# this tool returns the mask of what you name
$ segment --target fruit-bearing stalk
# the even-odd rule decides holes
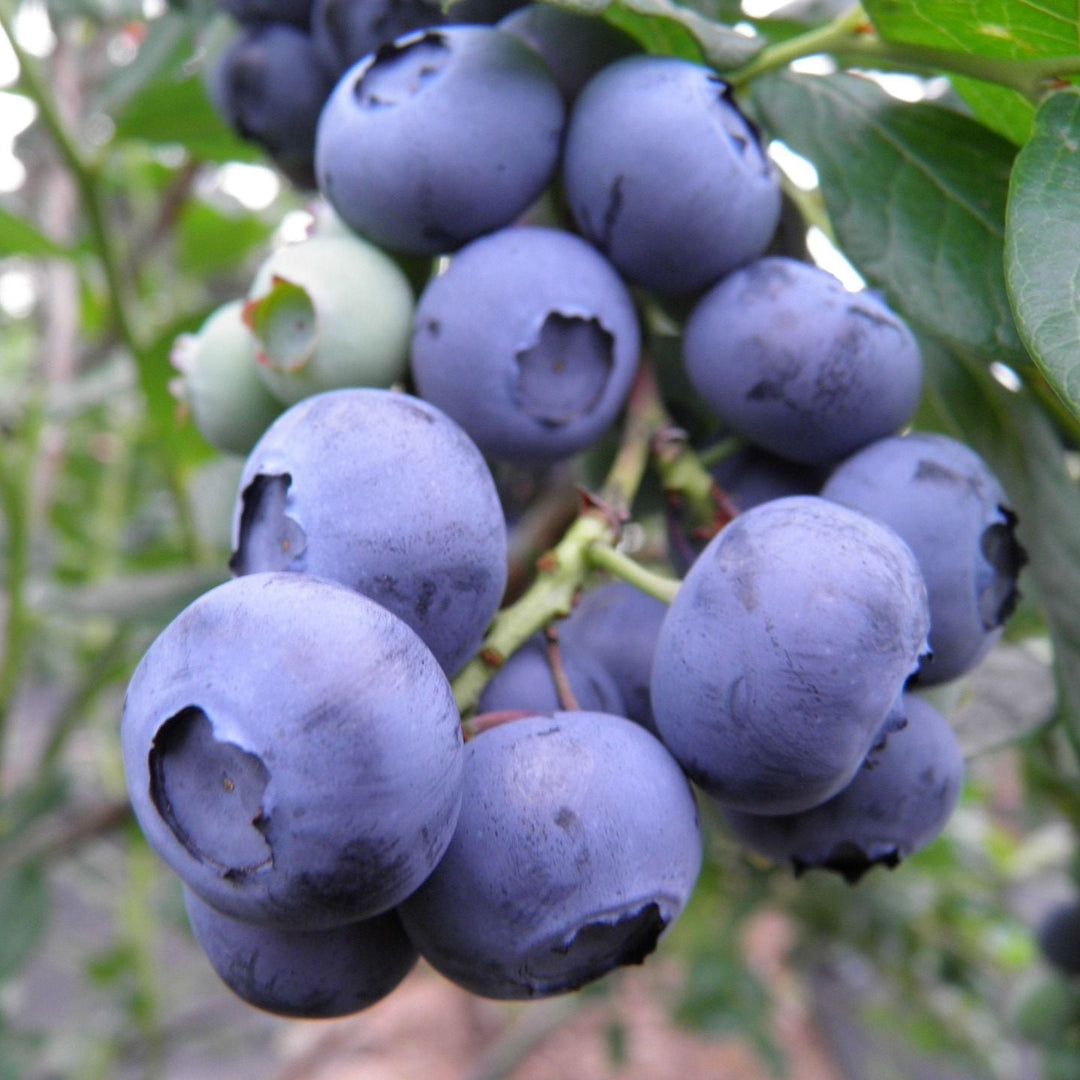
[[[651,458],[656,462],[669,497],[680,497],[676,485],[689,496],[697,514],[714,522],[723,517],[718,502],[708,502],[709,493],[720,493],[683,438],[672,438],[673,425],[662,401],[650,363],[643,358],[630,396],[619,448],[598,494],[583,493],[582,509],[561,540],[537,561],[538,578],[518,600],[498,613],[478,653],[454,679],[455,700],[464,716],[474,708],[484,687],[503,662],[536,632],[543,629],[553,620],[568,615],[589,574],[596,569],[606,570],[664,601],[671,601],[679,581],[658,575],[618,551],[618,541]]]

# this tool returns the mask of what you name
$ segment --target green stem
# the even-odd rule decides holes
[[[828,55],[844,66],[927,74],[944,72],[974,78],[1008,87],[1036,102],[1055,80],[1080,73],[1080,55],[1018,59],[995,57],[882,39],[875,34],[871,22],[860,5],[856,7],[823,26],[765,48],[744,66],[724,75],[726,80],[734,89],[742,88],[763,74],[784,68],[796,60],[815,55]]]
[[[14,33],[14,8],[9,0],[0,0],[0,28],[9,40],[19,66],[18,84],[37,107],[39,120],[47,131],[62,161],[75,182],[90,232],[90,237],[105,279],[111,318],[123,344],[134,360],[139,371],[147,370],[151,362],[136,330],[121,269],[122,263],[108,218],[101,178],[101,163],[87,156],[65,122],[50,90],[49,83],[36,59],[21,47]],[[194,560],[198,555],[197,535],[183,480],[176,464],[163,450],[160,455],[178,518],[187,555]],[[153,438],[154,447],[160,447],[160,440]]]
[[[568,615],[579,592],[595,564],[597,548],[613,548],[648,465],[653,438],[668,422],[650,366],[642,361],[627,407],[621,443],[598,496],[590,500],[558,544],[538,561],[538,578],[518,600],[498,613],[479,652],[453,680],[455,699],[463,715],[473,710],[487,682],[502,663],[532,636],[554,619]]]
[[[655,573],[616,549],[604,544],[594,544],[587,550],[587,557],[594,568],[607,571],[651,596],[666,603],[671,603],[680,585],[679,580]]]
[[[0,470],[0,506],[6,525],[6,576],[7,609],[4,627],[3,654],[0,664],[0,756],[5,744],[5,732],[22,669],[30,627],[30,611],[26,595],[30,567],[33,531],[32,508],[33,477],[42,419],[41,409],[33,405],[24,415],[24,429],[17,434],[23,445],[12,448],[14,458],[6,460]]]
[[[868,19],[861,6],[857,6],[826,24],[765,48],[746,64],[724,75],[725,80],[734,88],[742,87],[766,72],[783,68],[795,60],[819,54],[833,54],[835,49],[844,47],[856,38],[859,32],[868,25]]]

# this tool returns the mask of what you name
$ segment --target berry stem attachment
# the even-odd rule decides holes
[[[606,571],[651,596],[665,603],[671,603],[682,582],[651,571],[615,548],[601,544],[595,544],[588,549],[589,562],[597,569]]]

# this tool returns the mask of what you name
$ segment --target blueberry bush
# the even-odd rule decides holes
[[[409,0],[0,0],[0,986],[0,1077],[170,1075],[176,1053],[216,1020],[201,999],[213,992],[274,1024],[348,1017],[392,996],[416,969],[481,999],[585,1008],[643,966],[669,964],[663,1003],[675,1025],[740,1038],[775,1076],[790,1070],[777,993],[743,946],[761,913],[778,914],[793,936],[785,961],[823,1029],[848,1035],[837,1075],[923,1075],[1053,1079],[1080,1075],[1080,851],[1080,18],[1067,0],[863,0],[557,0]],[[510,1076],[520,1055],[512,1039],[481,1077]],[[175,951],[213,982],[185,984]],[[611,1034],[615,1065],[634,1049]]]

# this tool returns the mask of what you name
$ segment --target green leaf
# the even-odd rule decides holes
[[[996,57],[1018,59],[1075,54],[1080,48],[1080,27],[1075,0],[966,0],[962,3],[942,3],[938,0],[865,0],[864,7],[881,36],[889,40]]]
[[[1035,106],[1030,100],[1017,90],[971,78],[952,76],[950,81],[953,87],[970,109],[976,119],[990,129],[1008,139],[1018,146],[1024,145],[1030,136],[1034,122]]]
[[[47,901],[45,876],[40,863],[25,863],[0,878],[0,925],[4,926],[0,938],[0,983],[15,974],[32,953],[45,929]]]
[[[1039,108],[1031,141],[1018,154],[1010,186],[1006,227],[1006,273],[1009,292],[1021,336],[1040,369],[1071,410],[1080,418],[1080,187],[1080,91],[1070,90],[1050,95]]]
[[[186,271],[204,278],[237,267],[250,252],[268,243],[273,226],[255,214],[243,213],[223,213],[204,202],[189,199],[180,215],[177,224],[178,253],[179,265]]]
[[[201,79],[193,76],[178,80],[166,79],[153,82],[128,102],[115,119],[115,138],[122,140],[137,140],[155,144],[181,145],[198,158],[214,161],[261,161],[259,148],[235,136],[211,106]]]
[[[67,257],[72,253],[66,247],[50,239],[29,222],[15,213],[0,208],[0,257],[15,255],[23,255],[33,257]]]
[[[764,39],[743,34],[708,18],[692,8],[667,0],[556,0],[558,5],[583,14],[604,15],[607,20],[627,31],[650,52],[678,56],[709,64],[718,69],[733,69],[750,60],[766,44]]]
[[[1061,442],[1047,415],[1028,391],[1011,392],[999,384],[980,360],[958,355],[924,341],[928,395],[942,430],[972,446],[985,459],[1002,483],[1019,518],[1017,534],[1031,560],[1020,576],[1021,591],[1033,590],[1040,600],[1053,646],[1059,690],[1059,711],[1080,735],[1080,489],[1069,473]]]
[[[815,164],[828,213],[843,252],[870,283],[881,289],[909,321],[958,348],[1019,367],[1029,363],[1013,322],[1005,285],[1003,265],[1004,219],[1009,173],[1016,148],[972,120],[936,105],[899,103],[869,80],[851,75],[815,77],[786,73],[758,80],[753,89],[757,115],[766,130]]]

